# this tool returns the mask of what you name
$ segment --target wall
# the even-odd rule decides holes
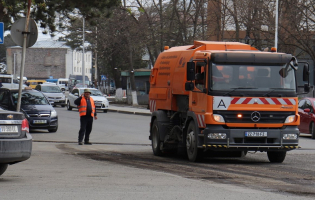
[[[25,65],[24,72],[24,76],[30,79],[46,79],[50,76],[53,76],[55,78],[64,78],[66,75],[66,59],[65,55],[67,54],[67,49],[55,48],[29,48],[26,50]],[[15,48],[7,48],[7,62],[8,74],[14,74],[14,53],[16,53],[16,61],[15,70],[16,76],[20,75],[21,62],[22,58],[22,48],[17,47]]]

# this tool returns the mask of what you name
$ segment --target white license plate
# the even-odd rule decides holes
[[[33,123],[36,124],[43,124],[47,123],[47,120],[33,120]]]
[[[267,132],[245,132],[245,137],[267,137]]]
[[[17,133],[18,131],[18,127],[16,126],[0,126],[0,133],[5,133],[10,132]]]

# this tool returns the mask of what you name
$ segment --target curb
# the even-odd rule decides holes
[[[151,116],[151,113],[145,113],[133,111],[125,111],[113,109],[108,109],[109,112],[114,112],[126,114],[143,115],[141,116]]]

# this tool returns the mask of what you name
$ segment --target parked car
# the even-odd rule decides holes
[[[56,132],[58,128],[58,118],[57,113],[43,93],[39,91],[31,89],[27,89],[30,88],[28,87],[22,91],[21,102],[21,111],[24,112],[29,123],[29,129],[48,129],[49,132]],[[0,107],[7,110],[15,111],[17,103],[18,97],[18,89],[14,89],[0,88]]]
[[[97,89],[91,88],[88,89],[91,91],[91,95],[90,95],[93,99],[97,110],[102,110],[106,113],[107,112],[109,107],[109,103],[107,99],[102,93],[102,92]],[[77,107],[74,103],[75,100],[84,93],[84,89],[87,89],[85,88],[74,88],[70,94],[69,92],[67,103],[67,108],[68,110],[72,110],[72,108],[77,108]]]
[[[310,134],[311,134],[312,139],[315,139],[315,98],[308,98],[308,97],[300,100],[298,106],[298,112],[300,116],[300,124],[298,127],[301,133]]]
[[[66,105],[66,99],[64,94],[63,91],[62,92],[59,86],[58,86],[54,83],[43,83],[45,84],[40,84],[35,87],[35,90],[41,91],[47,97],[50,102],[54,102],[53,106],[60,105],[63,107],[67,106]]]
[[[73,88],[74,89],[82,88],[86,88],[89,86],[87,84],[83,85],[82,83],[80,83],[76,84]]]
[[[29,125],[27,120],[22,112],[17,112],[0,109],[0,119],[1,117],[0,124],[0,176],[5,172],[9,164],[13,164],[24,161],[30,158],[32,149],[32,137],[29,133]]]

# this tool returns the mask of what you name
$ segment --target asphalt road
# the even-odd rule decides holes
[[[59,129],[56,134],[38,130],[32,133],[34,139],[32,156],[29,160],[9,167],[7,171],[0,178],[0,199],[85,199],[214,199],[291,199],[315,199],[315,150],[314,141],[307,137],[300,138],[301,149],[289,152],[283,164],[272,164],[268,162],[266,153],[249,153],[245,158],[206,158],[200,163],[190,163],[182,155],[170,154],[160,157],[153,156],[148,138],[150,117],[115,113],[98,113],[99,119],[95,121],[92,133],[91,140],[94,144],[90,146],[86,145],[81,146],[77,145],[77,137],[79,126],[79,117],[76,110],[68,111],[64,108],[56,107],[59,117]]]

